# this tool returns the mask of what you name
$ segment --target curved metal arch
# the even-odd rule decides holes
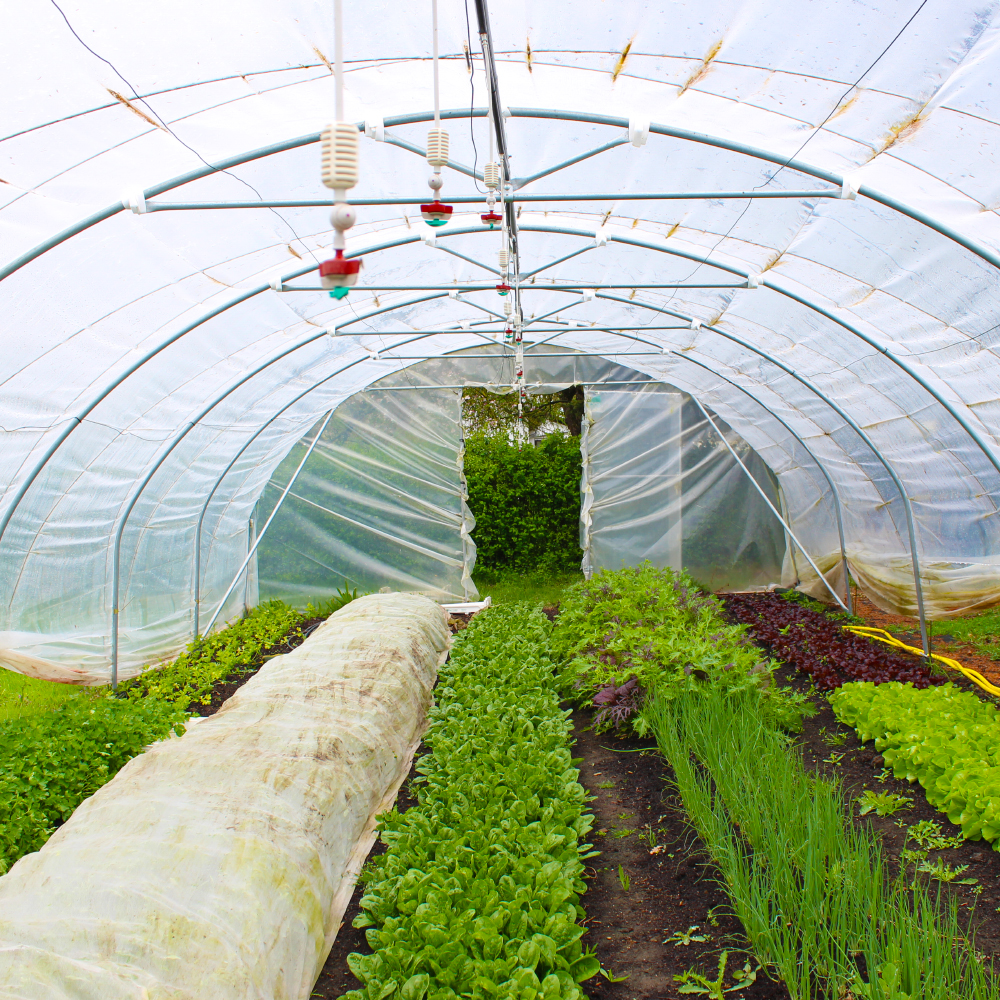
[[[907,512],[908,531],[911,536],[911,556],[915,563],[918,559],[915,547],[915,537],[913,533],[913,520],[909,500],[894,471],[885,459],[856,423],[842,410],[807,380],[774,359],[743,341],[713,327],[705,326],[704,329],[712,329],[716,332],[728,337],[742,346],[755,352],[777,364],[802,383],[806,385],[832,407],[836,409],[840,416],[858,433],[884,466],[896,485],[904,502]],[[249,290],[234,300],[219,307],[173,336],[168,343],[163,344],[133,366],[117,379],[114,384],[107,388],[101,398],[107,395],[147,360],[186,333],[229,308],[269,289],[272,286],[268,285]],[[740,274],[740,269],[724,264],[683,252],[672,250],[666,247],[660,247],[630,238],[613,236],[614,241],[629,244],[699,260],[707,265],[718,267],[731,273]],[[620,302],[627,305],[641,305],[645,308],[667,313],[690,322],[693,318],[633,300],[627,300],[601,293],[598,297]],[[549,227],[524,225],[521,229],[528,230],[558,233],[569,235],[590,237],[590,233],[558,227]],[[409,236],[361,251],[367,253],[418,241],[420,237],[414,236]],[[22,487],[11,508],[0,525],[0,536],[8,523],[16,505],[30,486],[30,482],[26,482]],[[315,269],[315,265],[300,269],[297,269],[288,275],[289,278],[298,277]],[[456,229],[447,234],[439,235],[460,235],[475,232],[480,232],[484,230],[468,228],[470,229]],[[72,424],[49,451],[53,453],[68,435],[76,424]],[[919,583],[919,568],[915,574],[915,584],[917,589],[918,603],[922,608],[922,594]],[[37,467],[32,477],[36,476],[51,455],[47,455]],[[386,308],[383,312],[402,307],[408,303],[401,303]],[[783,292],[781,288],[770,285],[775,291]],[[114,614],[117,614],[117,596],[116,594]],[[926,632],[921,614],[922,632]],[[807,300],[802,300],[803,304],[810,305]],[[842,325],[834,316],[830,318]],[[435,295],[428,298],[435,298],[440,296]],[[134,504],[129,507],[129,512]],[[77,418],[77,423],[81,422]],[[182,434],[187,432],[188,428]],[[663,345],[655,345],[659,347]],[[919,381],[918,377],[914,376]]]
[[[670,351],[673,356],[699,367],[744,393],[749,398],[785,428],[788,433],[794,438],[808,455],[827,481],[832,493],[841,552],[841,562],[844,576],[848,613],[854,614],[853,603],[849,582],[849,571],[846,554],[846,545],[842,514],[842,501],[837,487],[823,464],[796,431],[781,417],[746,388],[707,365],[681,352]]]
[[[794,158],[790,159],[751,145],[678,127],[651,123],[649,132],[724,149],[776,164],[843,187],[848,176],[819,168]],[[321,141],[321,133],[315,132],[232,156],[217,163],[192,170],[143,190],[144,198],[148,199],[209,175],[255,160]],[[964,236],[955,229],[908,205],[862,184],[857,193],[902,214],[952,240],[993,266],[1000,269],[1000,254]],[[128,208],[127,202],[118,201],[56,234],[0,269],[0,281],[44,253],[72,237]],[[568,121],[628,129],[628,118],[568,111],[517,107],[508,109],[513,117]],[[433,111],[385,118],[384,127],[425,122],[434,119]],[[440,110],[440,119],[487,117],[487,109],[463,109]],[[573,159],[539,175],[543,176],[578,161]],[[360,132],[364,123],[356,123]]]
[[[810,299],[788,290],[763,275],[758,280],[761,285],[798,303],[840,326],[895,364],[938,402],[970,437],[1000,475],[1000,458],[957,409],[903,359],[873,338]],[[609,241],[665,253],[711,266],[745,278],[751,273],[708,256],[700,256],[694,253],[655,244],[627,236],[608,233]],[[522,231],[539,231],[590,238],[593,234],[587,231],[570,229],[566,227],[545,227],[523,222],[520,227]],[[691,318],[665,308],[660,311],[668,315],[690,320]]]
[[[327,335],[325,331],[320,331],[287,348],[277,355],[246,373],[220,393],[177,433],[170,439],[128,500],[116,526],[113,547],[112,592],[112,673],[113,683],[117,681],[118,642],[119,628],[120,564],[121,542],[128,518],[146,487],[175,448],[198,423],[215,407],[232,393],[269,367],[296,351]],[[447,293],[437,293],[415,300],[409,304],[444,297]],[[342,371],[369,358],[365,357],[348,364]],[[358,318],[364,319],[389,309],[379,310]],[[426,334],[410,338],[406,343],[422,339]]]
[[[918,608],[924,655],[929,655],[929,651],[914,520],[911,503],[900,479],[892,466],[863,429],[842,408],[811,381],[769,353],[718,327],[708,324],[701,327],[722,337],[765,359],[798,381],[822,400],[850,426],[872,452],[888,473],[903,502],[906,520],[916,597]],[[637,299],[627,299],[598,292],[598,297],[659,312],[664,311],[656,306]],[[683,319],[683,314],[671,313]]]
[[[762,284],[826,317],[859,338],[901,368],[938,402],[966,432],[1000,475],[1000,460],[981,436],[951,404],[904,361],[875,340],[810,300],[787,290],[764,277]],[[80,415],[75,415],[34,467],[0,520],[0,541],[16,508],[37,476],[72,431],[93,408],[131,374],[167,346],[208,319],[271,286],[251,290],[181,331],[159,347],[146,354],[88,404]],[[152,197],[229,167],[320,141],[320,133],[314,133],[231,157],[217,164],[199,168],[144,190],[144,197]],[[757,147],[672,127],[651,125],[652,132],[724,148],[756,158],[784,164],[791,168],[834,183],[843,184],[846,178],[793,160],[786,161]],[[860,193],[935,230],[1000,268],[1000,256],[966,240],[955,231],[920,213],[862,186]],[[60,243],[125,209],[126,203],[119,202],[58,234],[0,270],[0,280]],[[519,117],[571,121],[622,127],[628,127],[628,119],[580,113],[519,108],[511,112]],[[666,252],[747,277],[741,269],[669,248]],[[430,120],[430,113],[387,118],[384,124],[392,126]],[[485,117],[485,109],[441,111],[443,118]],[[525,225],[520,229],[583,236],[591,235],[576,230]],[[627,237],[611,235],[612,241],[662,251],[666,249]],[[366,249],[365,253],[417,241],[420,237],[411,237],[393,243]],[[289,272],[288,278],[300,277],[314,268]],[[480,230],[468,229],[439,235],[456,235]]]

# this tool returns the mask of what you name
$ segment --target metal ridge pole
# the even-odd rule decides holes
[[[847,607],[836,592],[831,586],[785,520],[777,510],[762,488],[757,482],[735,450],[719,429],[715,422],[696,396],[692,395],[693,400],[725,445],[774,515],[784,527],[788,534],[803,554],[817,575],[837,602],[847,612]]]

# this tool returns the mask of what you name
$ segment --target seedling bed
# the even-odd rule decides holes
[[[913,683],[919,689],[945,680],[916,656],[892,652],[891,648],[846,631],[842,622],[773,593],[721,595],[727,613],[734,623],[743,623],[749,626],[752,637],[778,660],[790,664],[811,677],[818,691],[830,691],[849,681],[869,681],[880,683],[891,680]]]
[[[785,666],[776,673],[780,681],[810,696],[819,711],[814,717],[805,719],[803,732],[794,738],[807,769],[842,783],[845,807],[857,823],[866,824],[880,835],[887,858],[894,871],[899,864],[902,850],[918,850],[919,844],[907,840],[907,830],[923,820],[937,823],[944,838],[960,838],[961,830],[927,802],[922,787],[884,773],[883,760],[871,741],[863,745],[853,730],[839,723],[826,699],[812,691],[808,678],[791,667]],[[975,878],[978,885],[930,882],[930,886],[941,885],[943,892],[956,894],[963,913],[967,914],[976,931],[977,948],[996,964],[1000,950],[1000,855],[988,842],[965,840],[959,847],[928,851],[928,861],[935,863],[939,859],[953,870],[962,866],[969,866],[957,878]],[[873,811],[861,818],[857,800],[866,790],[903,796],[912,800],[912,804],[892,816],[879,816]],[[983,889],[977,897],[977,886]]]
[[[600,974],[581,985],[590,1000],[672,1000],[681,996],[672,977],[692,968],[715,978],[722,949],[730,951],[728,967],[735,974],[751,956],[741,923],[731,914],[726,895],[713,880],[714,869],[668,786],[670,770],[651,741],[593,733],[589,711],[573,714],[576,759],[580,758],[580,781],[596,799],[590,805],[597,821],[591,838],[602,854],[591,859],[587,891],[582,901],[587,912],[585,944],[596,948],[603,969],[624,981],[611,982]],[[348,969],[346,958],[351,951],[370,954],[363,931],[351,926],[364,888],[357,886],[335,943],[311,996],[320,1000],[333,1000],[360,986]],[[771,982],[761,971],[755,984],[729,996],[751,1000],[782,1000],[789,996],[783,984]],[[401,811],[414,803],[404,786],[396,803]],[[675,943],[686,936],[711,936],[705,942]],[[619,864],[630,885],[625,892],[619,873]],[[385,850],[379,842],[371,855]],[[650,829],[655,835],[655,845],[650,845]]]
[[[240,666],[213,685],[209,703],[205,705],[195,700],[188,708],[190,714],[205,717],[213,716],[231,696],[257,673],[270,658],[288,653],[303,643],[314,628],[326,620],[325,616],[306,619],[292,627],[287,634],[271,646],[263,650],[248,664]]]

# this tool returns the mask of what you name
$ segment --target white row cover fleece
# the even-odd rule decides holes
[[[425,596],[398,593],[360,598],[336,613],[292,653],[272,659],[212,717],[177,739],[164,740],[130,763],[110,782],[84,803],[40,851],[22,858],[0,882],[0,997],[9,1000],[295,1000],[308,997],[336,936],[359,870],[375,838],[375,815],[390,808],[424,730],[437,672],[451,645],[444,611]]]

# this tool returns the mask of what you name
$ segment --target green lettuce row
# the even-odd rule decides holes
[[[599,972],[599,961],[580,943],[584,862],[592,845],[580,843],[594,822],[570,752],[568,712],[561,711],[548,653],[550,627],[543,613],[526,605],[493,608],[477,616],[457,638],[448,664],[442,670],[425,742],[431,751],[418,762],[417,805],[401,815],[395,810],[382,817],[382,838],[388,850],[370,861],[361,877],[368,885],[355,926],[364,927],[373,955],[350,954],[348,964],[365,988],[347,993],[345,1000],[456,1000],[460,996],[474,1000],[585,1000],[577,984]]]
[[[23,855],[38,850],[80,803],[113,778],[124,765],[153,742],[167,736],[172,730],[180,733],[191,702],[208,704],[214,684],[240,667],[249,665],[260,651],[276,643],[303,620],[303,615],[278,600],[258,606],[237,622],[189,647],[187,652],[163,668],[148,671],[121,686],[118,697],[87,691],[77,691],[55,710],[0,724],[0,875]]]
[[[995,842],[1000,835],[1000,712],[971,693],[949,684],[917,691],[911,684],[852,682],[829,697],[837,718],[856,730],[861,741],[873,740],[896,777],[922,784],[928,801],[962,829],[963,838]]]
[[[149,670],[122,685],[122,691],[132,701],[153,697],[165,700],[184,708],[192,704],[209,704],[214,685],[235,671],[250,664],[260,652],[275,644],[305,619],[304,615],[278,599],[258,605],[241,618],[220,631],[191,643],[182,655],[164,667]]]
[[[732,625],[723,618],[719,599],[702,591],[686,572],[644,564],[615,571],[604,570],[565,591],[560,604],[560,615],[553,633],[552,648],[564,694],[584,705],[600,690],[636,678],[644,697],[654,691],[662,698],[675,698],[687,693],[720,689],[735,695],[746,690],[759,691],[764,712],[784,728],[800,730],[802,715],[815,713],[804,697],[773,683],[773,671],[777,666],[747,637],[747,625]],[[645,736],[649,724],[638,704],[632,713],[621,713],[636,732]],[[609,728],[611,722],[598,719],[598,730]]]
[[[0,874],[23,855],[40,849],[56,827],[69,818],[76,806],[113,777],[124,765],[155,740],[165,737],[173,729],[179,733],[186,713],[169,703],[153,700],[136,704],[109,697],[97,698],[78,692],[62,705],[46,714],[0,725]]]

